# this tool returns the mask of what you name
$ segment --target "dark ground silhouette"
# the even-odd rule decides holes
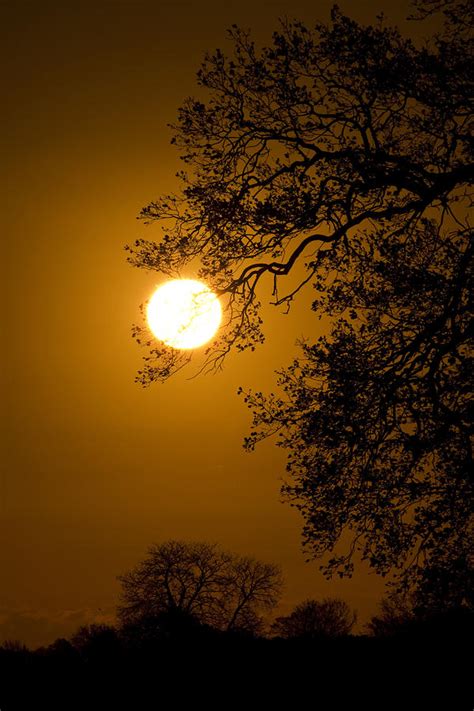
[[[402,625],[387,636],[348,635],[331,639],[291,639],[258,637],[247,633],[223,632],[201,623],[191,616],[166,613],[120,629],[105,625],[83,626],[70,640],[59,639],[47,647],[30,650],[19,643],[5,643],[0,649],[0,708],[4,711],[35,708],[88,709],[156,709],[187,703],[224,708],[236,702],[249,708],[281,702],[292,708],[342,708],[360,701],[367,708],[422,708],[471,709],[473,697],[469,649],[474,629],[474,612],[458,608]]]

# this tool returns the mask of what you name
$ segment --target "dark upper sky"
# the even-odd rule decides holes
[[[286,457],[269,441],[250,456],[240,446],[249,426],[249,414],[236,392],[238,385],[271,389],[275,370],[296,355],[295,338],[317,335],[318,321],[308,308],[309,292],[287,317],[267,308],[267,344],[255,354],[230,356],[223,373],[188,381],[186,375],[143,391],[133,380],[142,355],[130,337],[131,324],[139,320],[138,306],[150,295],[161,276],[131,269],[122,246],[140,236],[154,236],[135,219],[141,207],[160,194],[176,188],[175,172],[181,168],[168,127],[184,97],[196,92],[195,75],[205,50],[229,47],[224,30],[234,23],[252,28],[258,42],[268,41],[280,15],[312,22],[328,19],[331,2],[302,0],[271,2],[148,2],[142,1],[22,2],[1,0],[3,95],[2,162],[4,166],[2,275],[3,300],[3,476],[1,494],[1,539],[0,640],[17,637],[34,646],[71,633],[80,623],[112,619],[119,587],[114,577],[137,563],[150,543],[170,538],[213,540],[232,550],[282,564],[287,582],[282,611],[307,597],[341,596],[357,609],[362,623],[374,609],[383,587],[380,580],[362,568],[351,581],[324,581],[316,563],[305,564],[300,542],[301,516],[278,499]],[[408,2],[367,1],[339,3],[343,11],[361,21],[373,21],[380,10],[409,33],[422,30],[405,21]]]

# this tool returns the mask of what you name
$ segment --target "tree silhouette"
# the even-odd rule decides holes
[[[272,626],[273,633],[284,638],[313,639],[335,638],[348,635],[356,621],[357,617],[356,612],[352,613],[346,602],[338,599],[326,598],[320,601],[309,599],[297,605],[290,615],[276,618]]]
[[[415,587],[423,598],[438,598],[439,604],[471,597],[474,574],[473,537],[472,415],[469,402],[472,385],[470,344],[472,324],[469,308],[472,276],[466,270],[472,247],[464,249],[453,233],[443,236],[427,222],[407,242],[387,241],[384,248],[373,234],[363,235],[360,253],[341,259],[336,294],[328,296],[328,308],[338,316],[329,336],[320,337],[315,344],[303,344],[303,356],[279,374],[285,398],[248,392],[244,398],[254,414],[254,429],[245,444],[251,450],[259,439],[278,430],[279,444],[289,451],[287,470],[291,477],[283,486],[284,496],[299,507],[305,518],[304,539],[317,558],[329,551],[337,553],[323,567],[326,573],[352,574],[355,551],[383,576],[398,569],[395,581],[400,590]],[[344,531],[353,533],[345,551],[336,549]]]
[[[372,616],[366,626],[369,634],[375,637],[385,637],[394,635],[401,630],[407,628],[416,618],[413,602],[407,595],[396,594],[383,598],[379,604],[379,613]]]
[[[312,309],[331,322],[326,335],[301,344],[302,355],[280,374],[281,396],[244,392],[247,403],[254,413],[254,427],[245,444],[249,450],[262,438],[278,433],[280,446],[288,450],[288,478],[282,494],[304,514],[303,541],[311,558],[333,554],[322,568],[328,574],[351,575],[355,553],[362,556],[381,575],[393,574],[399,589],[428,590],[455,576],[458,589],[469,589],[473,567],[472,406],[472,231],[468,211],[472,204],[473,163],[472,110],[473,95],[472,4],[456,0],[420,0],[414,3],[414,15],[421,18],[440,10],[445,13],[443,30],[419,47],[379,17],[376,26],[361,26],[333,7],[330,24],[309,29],[297,21],[283,21],[270,46],[257,50],[248,32],[232,26],[233,54],[227,58],[221,50],[207,55],[197,78],[208,99],[187,98],[180,110],[173,137],[190,172],[182,172],[183,192],[156,200],[142,210],[140,217],[148,224],[158,222],[164,230],[157,241],[140,239],[127,247],[131,264],[175,276],[193,266],[225,302],[227,319],[219,337],[206,351],[202,370],[219,367],[229,351],[251,349],[264,340],[258,300],[262,279],[272,279],[274,304],[287,307],[308,282],[317,290]],[[193,354],[153,345],[147,326],[135,326],[133,335],[150,349],[137,379],[144,385],[165,379],[189,362]]]
[[[405,637],[409,636],[424,639],[460,638],[471,639],[474,628],[474,608],[466,605],[451,605],[443,607],[436,606],[432,607],[420,604],[416,594],[396,594],[383,598],[379,605],[379,612],[370,619],[365,627],[371,636],[381,638]]]
[[[118,610],[118,615],[122,625],[151,621],[160,628],[178,620],[181,626],[187,620],[187,626],[194,620],[221,630],[243,630],[257,632],[262,628],[262,613],[268,612],[277,604],[283,583],[281,571],[278,566],[223,551],[215,543],[171,541],[150,545],[147,557],[132,570],[119,577],[122,587],[121,603]]]
[[[81,625],[70,639],[72,646],[85,660],[92,661],[116,657],[120,651],[120,641],[118,637],[117,630],[112,626],[105,624],[97,624]]]

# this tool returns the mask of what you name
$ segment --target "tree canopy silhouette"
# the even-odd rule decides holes
[[[122,587],[121,603],[118,610],[119,621],[124,625],[162,617],[164,613],[183,616],[224,631],[236,630],[259,632],[263,623],[262,615],[272,609],[278,602],[283,583],[282,573],[278,566],[221,550],[217,544],[201,542],[188,542],[171,540],[160,544],[154,544],[149,547],[147,556],[132,570],[119,577]]]
[[[382,599],[379,605],[379,612],[371,618],[365,627],[372,637],[385,637],[413,636],[430,640],[434,638],[454,638],[470,640],[474,629],[474,608],[467,605],[436,607],[428,607],[419,603],[416,594],[393,594]]]
[[[338,599],[326,598],[321,601],[309,599],[297,605],[290,615],[277,617],[271,628],[275,634],[284,638],[292,638],[309,640],[335,638],[342,637],[348,635],[356,621],[357,617],[356,612],[352,613],[346,602]]]
[[[270,46],[257,49],[248,31],[232,26],[233,53],[228,57],[220,50],[206,56],[197,78],[207,98],[187,98],[180,110],[173,137],[189,170],[181,172],[182,192],[156,200],[142,210],[140,217],[148,224],[158,222],[163,232],[157,241],[140,239],[127,247],[131,264],[175,276],[192,267],[225,301],[227,319],[219,337],[205,352],[204,370],[218,367],[231,349],[246,350],[264,341],[258,298],[262,279],[271,278],[275,305],[289,305],[308,282],[316,289],[313,311],[331,320],[327,334],[301,344],[301,356],[280,373],[281,394],[243,393],[254,414],[254,427],[245,444],[249,450],[262,438],[278,433],[278,443],[288,451],[288,480],[281,491],[300,510],[304,518],[303,540],[310,557],[331,556],[323,568],[327,574],[351,575],[356,553],[382,575],[394,572],[399,589],[415,586],[426,592],[455,575],[460,596],[472,581],[473,547],[472,389],[472,228],[469,220],[474,172],[472,124],[473,72],[472,4],[456,0],[420,0],[413,5],[418,19],[443,10],[444,28],[420,47],[379,16],[375,26],[362,26],[333,7],[330,23],[309,28],[297,21],[283,21]],[[134,336],[151,349],[137,378],[144,385],[165,379],[189,362],[192,353],[154,346],[146,326],[134,326]]]

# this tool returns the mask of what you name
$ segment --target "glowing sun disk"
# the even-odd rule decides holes
[[[147,318],[149,326],[155,337],[170,346],[177,349],[191,349],[199,347],[211,339],[217,330],[221,321],[222,313],[220,302],[216,295],[203,283],[196,280],[186,279],[179,279],[166,282],[160,286],[150,298],[147,309]]]

